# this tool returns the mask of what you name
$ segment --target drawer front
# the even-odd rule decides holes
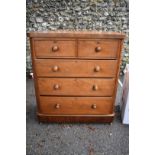
[[[113,102],[111,97],[49,97],[41,96],[40,99],[39,110],[40,108],[40,113],[44,114],[63,115],[70,115],[68,114],[77,115],[83,115],[100,114],[104,115],[105,114],[110,114],[114,111],[112,111],[113,107]]]
[[[57,95],[76,96],[112,96],[113,94],[114,86],[114,82],[115,82],[114,78],[109,78],[105,79],[99,78],[91,79],[93,78],[39,78],[38,81],[40,95]]]
[[[57,41],[43,40],[36,40],[34,41],[34,45],[35,53],[36,57],[40,58],[57,57],[75,57],[76,53],[75,47],[76,49],[76,45],[75,41],[59,41],[55,40]]]
[[[117,52],[119,43],[118,40],[88,40],[90,41],[86,40],[80,40],[78,43],[78,56],[81,57],[85,57],[102,58],[117,58]]]
[[[59,60],[47,59],[43,59],[41,60],[37,60],[35,61],[36,69],[37,76],[50,77],[115,77],[116,74],[117,60]]]

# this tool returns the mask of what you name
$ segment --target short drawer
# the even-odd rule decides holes
[[[114,40],[108,39],[106,40],[82,40],[78,41],[78,55],[79,57],[83,57],[100,58],[109,58],[107,59],[113,58],[117,58],[118,48],[119,42],[118,40]]]
[[[40,98],[39,111],[40,113],[50,115],[89,115],[93,114],[96,115],[100,114],[102,115],[111,114],[113,111],[113,101],[111,97],[49,97],[41,96]]]
[[[37,59],[36,61],[35,59],[36,72],[38,77],[114,77],[116,76],[117,60],[63,60],[57,59],[59,60],[49,59]]]
[[[73,39],[73,41],[68,40],[62,41],[64,40],[57,41],[59,40],[35,40],[34,43],[34,49],[36,57],[40,58],[57,57],[75,57],[76,55],[76,43]]]
[[[39,90],[40,95],[56,95],[75,96],[112,96],[115,84],[115,82],[114,78],[94,78],[96,79],[90,78],[38,78],[38,82]]]

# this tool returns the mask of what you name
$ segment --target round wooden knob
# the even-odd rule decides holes
[[[96,66],[94,70],[95,72],[99,72],[100,70],[100,66]]]
[[[56,104],[55,107],[57,109],[61,108],[60,107],[60,104]]]
[[[95,48],[96,53],[97,52],[99,52],[103,49],[102,48],[98,46],[98,47]]]
[[[94,91],[98,90],[98,86],[97,85],[93,85],[93,89]]]
[[[54,87],[55,90],[59,89],[61,87],[57,84],[55,84]]]
[[[60,69],[59,68],[58,66],[54,66],[53,69],[54,72],[56,72]]]
[[[92,107],[92,109],[96,109],[97,108],[96,104],[93,104]]]
[[[53,46],[52,49],[53,52],[55,52],[59,50],[59,47],[57,46]]]

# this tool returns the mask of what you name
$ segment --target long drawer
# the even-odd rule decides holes
[[[114,89],[115,85],[115,79],[113,78],[38,78],[38,82],[39,94],[42,95],[56,95],[75,96],[112,96],[113,94]]]
[[[40,102],[39,107],[40,111],[39,112],[43,114],[52,115],[72,115],[70,114],[77,115],[87,115],[96,114],[94,115],[103,114],[111,114],[113,109],[112,97],[51,97],[41,96],[40,98]]]
[[[117,60],[65,60],[57,59],[59,60],[51,59],[36,59],[35,62],[36,69],[36,73],[38,77],[115,77],[116,75]]]

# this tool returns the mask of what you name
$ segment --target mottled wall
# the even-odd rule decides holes
[[[128,40],[129,24],[129,17],[128,0],[27,0],[26,5],[27,9],[26,17],[27,21],[26,22],[27,32],[31,31],[56,30],[60,29],[65,30],[96,30],[109,31],[124,32],[127,36],[124,42],[124,48],[122,52],[122,59],[121,70],[122,72],[127,62],[128,64],[129,52],[128,46],[129,44]],[[29,41],[27,37],[27,50],[26,54],[27,72],[30,72],[32,67],[31,62]]]

